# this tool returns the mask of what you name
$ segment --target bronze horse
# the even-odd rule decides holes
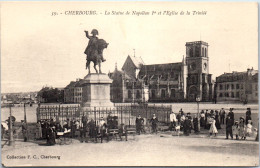
[[[94,68],[96,71],[96,73],[102,73],[101,69],[101,65],[102,59],[101,59],[103,55],[103,50],[107,47],[109,43],[106,43],[106,41],[102,39],[98,39],[97,41],[97,45],[96,45],[93,47],[91,49],[90,55],[87,57],[86,68],[87,69],[89,70],[89,74],[90,74],[90,62],[92,61],[94,64]],[[99,71],[97,70],[96,65],[100,66],[99,67]]]

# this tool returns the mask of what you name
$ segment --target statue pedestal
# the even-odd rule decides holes
[[[84,79],[84,81],[82,85],[82,104],[83,110],[93,110],[96,106],[96,109],[99,109],[114,108],[114,104],[110,101],[110,86],[112,82],[112,80],[108,77],[109,76],[105,74],[89,73]]]

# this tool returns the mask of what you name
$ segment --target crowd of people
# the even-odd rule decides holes
[[[253,125],[251,115],[251,109],[247,108],[245,115],[245,119],[242,115],[236,122],[235,120],[234,109],[230,108],[227,114],[223,108],[219,110],[201,110],[200,114],[195,114],[191,115],[188,111],[185,115],[184,110],[180,109],[177,116],[173,110],[169,116],[170,121],[169,130],[174,131],[178,133],[178,135],[183,132],[184,135],[189,136],[193,130],[195,134],[199,134],[202,130],[208,130],[210,136],[217,136],[220,129],[225,129],[226,133],[226,139],[233,138],[233,137],[237,140],[241,139],[245,141],[246,137],[253,136],[253,131],[257,131],[257,135],[256,139],[258,142],[258,133],[257,128],[253,128]],[[87,142],[89,138],[93,138],[97,135],[108,129],[119,129],[118,122],[118,116],[112,116],[110,112],[105,120],[102,116],[97,122],[92,119],[88,120],[88,118],[83,115],[80,121],[73,118],[70,120],[69,118],[61,123],[53,118],[46,120],[41,120],[37,122],[36,126],[35,135],[35,139],[47,139],[47,145],[54,145],[56,141],[54,140],[60,137],[61,131],[66,136],[72,138],[79,137],[81,142]],[[146,133],[145,128],[146,122],[146,118],[142,118],[140,114],[136,118],[135,122],[136,126],[136,133],[140,135],[142,133]],[[157,133],[159,121],[154,113],[150,119],[148,119],[148,123],[151,127],[151,133]],[[22,131],[24,134],[24,141],[28,141],[25,133],[27,128],[25,126],[24,122],[22,122]]]
[[[72,138],[80,138],[81,142],[85,141],[86,142],[88,141],[87,137],[93,138],[99,133],[106,129],[113,129],[118,128],[118,117],[116,116],[112,116],[110,112],[107,117],[107,121],[106,122],[102,116],[98,122],[96,122],[92,119],[88,120],[88,118],[87,117],[83,115],[81,119],[81,124],[80,121],[74,118],[73,117],[71,121],[68,117],[67,120],[62,122],[63,123],[61,126],[61,122],[56,120],[55,118],[48,119],[44,119],[37,122],[35,132],[35,139],[37,140],[46,139],[47,141],[47,145],[53,145],[56,143],[55,139],[58,139],[61,135]],[[26,136],[24,133],[24,137]],[[87,135],[88,132],[88,137]]]
[[[251,113],[251,109],[247,107],[247,110],[245,114],[245,119],[242,115],[239,119],[239,121],[235,121],[235,116],[233,110],[235,109],[231,108],[230,108],[228,113],[225,112],[224,108],[223,108],[218,111],[219,110],[203,110],[199,113],[199,117],[196,113],[192,118],[191,113],[189,113],[185,114],[181,108],[177,116],[173,111],[170,115],[170,124],[169,129],[173,131],[183,131],[184,135],[188,135],[187,136],[191,134],[191,130],[195,130],[194,131],[196,134],[200,132],[200,129],[204,129],[209,130],[209,136],[217,136],[218,132],[219,129],[226,128],[226,138],[227,140],[230,136],[232,140],[234,135],[236,136],[236,140],[241,139],[245,140],[246,138],[247,137],[252,136],[254,130],[257,131],[257,135],[256,140],[258,140],[258,133],[257,129],[258,127],[254,129],[252,123]]]

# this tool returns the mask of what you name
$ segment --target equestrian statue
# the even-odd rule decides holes
[[[98,36],[98,31],[95,29],[94,28],[91,32],[92,36],[89,36],[88,31],[85,31],[86,36],[89,40],[88,45],[86,48],[84,53],[87,55],[86,60],[87,60],[86,65],[86,69],[88,69],[90,75],[90,62],[92,61],[94,64],[94,68],[96,71],[96,73],[102,73],[101,70],[101,63],[105,61],[106,61],[103,57],[103,50],[107,47],[109,43],[106,43],[106,41],[102,39],[98,39],[97,34]],[[99,69],[99,71],[97,70],[96,65],[98,65]]]

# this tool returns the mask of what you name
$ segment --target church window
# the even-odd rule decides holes
[[[152,95],[151,94],[152,98],[155,98],[155,90],[153,90],[151,91]]]
[[[131,90],[128,90],[128,98],[132,98],[132,94]]]
[[[198,57],[200,56],[200,48],[201,47],[197,46],[195,48],[195,56]]]
[[[136,98],[139,99],[141,97],[140,90],[137,90]]]
[[[161,98],[165,98],[165,90],[163,88],[161,91]]]
[[[171,97],[174,98],[175,96],[175,90],[173,89],[171,89]]]

